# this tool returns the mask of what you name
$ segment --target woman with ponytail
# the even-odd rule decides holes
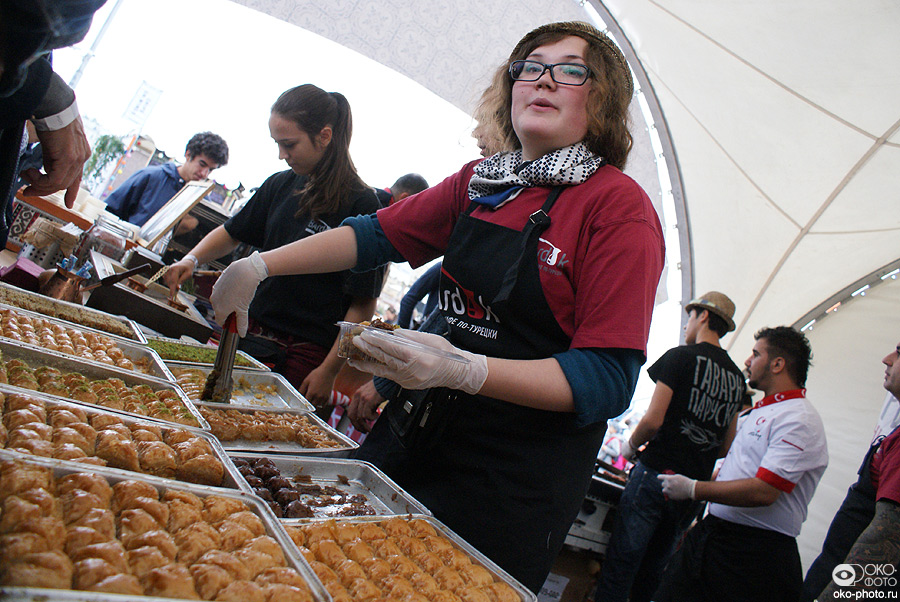
[[[200,265],[231,253],[241,242],[265,252],[338,226],[347,217],[373,213],[380,206],[373,188],[366,185],[358,174],[348,151],[353,127],[349,104],[343,95],[306,84],[284,91],[271,108],[269,131],[289,169],[272,175],[263,183],[241,211],[206,236],[185,257],[170,267],[164,279],[173,291]],[[371,318],[383,281],[383,268],[362,273],[352,273],[348,270],[315,274],[279,276],[267,279],[244,312],[237,312],[237,327],[242,339],[240,348],[282,373],[304,396],[319,407],[328,404],[334,380],[344,361],[337,357],[338,320],[357,322]]]

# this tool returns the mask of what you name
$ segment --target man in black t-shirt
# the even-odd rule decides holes
[[[617,509],[616,519],[603,564],[595,597],[596,602],[626,601],[647,602],[651,600],[663,571],[677,543],[695,515],[697,504],[692,501],[670,501],[664,496],[657,476],[661,473],[678,473],[705,480],[710,478],[716,459],[725,455],[735,433],[736,419],[746,387],[743,373],[720,345],[720,338],[734,329],[734,303],[723,293],[711,292],[689,302],[685,308],[689,316],[685,329],[685,345],[671,349],[647,370],[656,385],[648,410],[622,448],[622,455],[631,461],[637,449],[646,443],[646,447],[631,472]]]

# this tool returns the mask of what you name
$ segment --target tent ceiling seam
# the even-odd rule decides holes
[[[658,73],[654,72],[657,79],[669,92],[678,103],[693,119],[697,124],[710,138],[728,160],[737,170],[759,193],[767,202],[789,222],[796,227],[798,231],[802,228],[801,224],[796,220],[767,194],[755,180],[747,173],[739,162],[733,158],[716,136],[709,130],[698,116],[694,114],[674,91],[666,84],[664,79]]]
[[[900,120],[898,120],[881,136],[875,142],[850,170],[832,192],[790,244],[763,285],[758,291],[748,310],[738,325],[727,347],[730,349],[731,345],[738,337],[762,298],[795,249],[819,219],[849,183],[862,168],[900,127]]]
[[[811,236],[826,236],[843,235],[866,234],[870,234],[879,233],[900,231],[900,227],[895,228],[887,228],[873,229],[857,230],[835,231],[817,231],[815,232],[811,231],[807,234]]]
[[[676,14],[656,0],[650,0],[650,3],[658,8],[727,54],[759,74],[793,96],[834,120],[864,136],[874,140],[876,136],[841,117],[801,94],[791,87],[783,83],[763,70],[728,48],[709,35]]]

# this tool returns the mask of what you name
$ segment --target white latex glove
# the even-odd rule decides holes
[[[622,449],[618,452],[623,455],[621,456],[630,462],[634,459],[634,455],[637,450],[631,447],[631,439],[624,439],[622,442]]]
[[[392,334],[367,331],[353,338],[353,343],[361,350],[386,365],[370,362],[348,362],[355,368],[387,378],[407,389],[415,390],[439,387],[445,387],[474,394],[480,390],[486,380],[488,372],[487,357],[458,349],[441,336],[417,331],[398,329]],[[423,352],[396,338],[408,339],[424,345],[459,355],[470,361],[466,363]]]
[[[671,475],[661,474],[657,477],[662,483],[662,492],[671,500],[678,500],[695,499],[695,491],[697,480],[678,474]]]
[[[234,262],[226,268],[214,285],[210,300],[214,310],[216,322],[223,326],[227,317],[232,313],[236,313],[236,327],[240,336],[245,338],[248,327],[248,309],[259,285],[268,275],[268,268],[256,250],[250,256]]]

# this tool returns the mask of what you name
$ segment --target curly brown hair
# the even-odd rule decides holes
[[[605,158],[613,166],[623,169],[632,146],[632,137],[629,130],[628,108],[633,94],[632,76],[622,53],[607,36],[589,24],[580,22],[564,22],[545,25],[530,32],[523,37],[505,62],[496,70],[491,84],[483,94],[476,113],[482,126],[499,137],[503,151],[521,149],[521,144],[513,128],[511,114],[513,80],[508,71],[511,62],[526,58],[538,47],[556,42],[570,36],[580,37],[588,43],[586,62],[591,72],[587,111],[588,117],[588,132],[584,141],[590,151]]]

